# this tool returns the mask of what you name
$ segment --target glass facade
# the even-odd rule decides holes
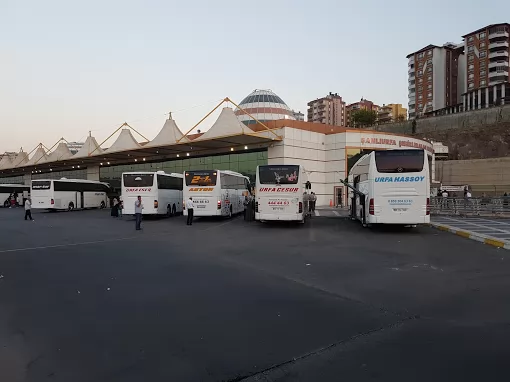
[[[208,169],[229,170],[238,172],[249,177],[251,182],[255,181],[256,166],[267,164],[267,150],[264,151],[239,153],[193,158],[186,158],[154,163],[135,163],[127,165],[112,166],[100,168],[100,181],[109,183],[113,188],[120,189],[121,183],[121,174],[124,172],[139,171],[164,171],[167,173],[182,173],[187,170],[204,170]]]
[[[5,177],[0,178],[0,184],[23,184],[23,176],[15,176],[11,177]]]
[[[81,170],[62,171],[58,171],[36,174],[32,174],[32,180],[43,179],[60,179],[64,177],[68,179],[87,179],[87,173],[86,169],[79,169]]]
[[[346,149],[347,171],[346,177],[354,165],[363,155],[368,154],[374,150],[370,149],[351,148],[347,149]]]

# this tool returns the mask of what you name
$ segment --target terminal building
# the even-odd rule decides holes
[[[15,155],[4,155],[0,161],[0,183],[21,183],[28,184],[34,179],[80,178],[108,182],[116,191],[120,189],[121,173],[131,171],[162,171],[179,173],[189,170],[212,169],[237,171],[248,176],[254,182],[256,166],[268,164],[300,164],[304,166],[317,198],[317,205],[346,205],[348,195],[340,180],[346,178],[349,170],[361,156],[374,150],[421,148],[429,154],[432,180],[434,176],[434,146],[430,142],[406,136],[359,129],[352,129],[331,125],[298,121],[285,111],[292,111],[278,98],[264,98],[273,94],[254,94],[260,98],[248,99],[251,109],[256,109],[256,114],[264,114],[264,121],[259,120],[249,110],[245,110],[248,118],[239,118],[237,114],[245,108],[241,105],[235,110],[226,106],[208,131],[196,134],[184,134],[171,116],[167,119],[158,135],[149,141],[139,142],[133,134],[134,130],[127,123],[120,127],[115,142],[108,148],[101,147],[93,136],[88,137],[79,151],[73,154],[63,141],[55,145],[52,150],[48,150],[41,144],[29,154],[22,150]],[[284,105],[285,119],[273,108],[267,113],[263,106],[252,107],[255,103],[267,101]],[[221,103],[215,109],[221,108]]]

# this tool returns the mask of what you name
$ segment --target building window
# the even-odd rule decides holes
[[[486,35],[486,34],[485,32],[481,32],[480,34],[479,32],[479,39],[485,39]]]
[[[480,42],[480,48],[484,48],[486,45],[486,43],[484,42]]]
[[[432,50],[430,50],[427,52],[428,56],[432,56]]]
[[[468,47],[468,52],[473,52],[474,51],[474,47],[475,46],[471,45],[469,46]]]
[[[470,64],[468,68],[470,70],[474,70],[474,65],[472,64]]]
[[[429,92],[427,96],[429,97],[427,98],[431,98],[432,96],[432,92]]]
[[[420,110],[423,106],[423,104],[422,103],[418,103],[418,107]]]
[[[473,88],[474,87],[474,83],[469,83],[468,86],[468,88]]]
[[[429,84],[428,86],[428,90],[431,90],[432,88],[432,84]]]
[[[432,80],[432,76],[430,75],[427,77],[428,81],[431,81]]]
[[[423,79],[421,78],[420,79],[419,77],[418,82],[420,85],[423,81]]]
[[[486,76],[486,71],[485,70],[481,70],[480,73],[481,78],[482,76]]]
[[[480,86],[485,86],[486,84],[486,80],[481,80],[480,82]]]
[[[480,51],[479,56],[481,58],[487,57],[486,56],[486,51],[484,50],[482,51]]]
[[[427,72],[432,72],[432,67],[429,66],[427,70]]]
[[[479,62],[480,69],[485,69],[486,67],[486,62],[482,60]]]
[[[422,93],[421,92],[423,91],[423,87],[421,86],[418,87],[418,92]]]
[[[470,74],[469,74],[468,78],[471,79],[475,78],[474,77],[474,74],[472,73]]]
[[[468,61],[471,62],[474,60],[474,55],[473,54],[469,54],[468,57]]]
[[[471,35],[468,39],[468,42],[473,42],[474,41],[474,37],[472,36]]]
[[[424,97],[420,94],[418,97],[418,100],[422,100],[423,98]]]
[[[422,75],[422,71],[420,69],[417,73],[418,76],[421,76]]]
[[[424,54],[423,52],[418,54],[418,59],[419,59],[423,58]]]
[[[432,106],[432,101],[428,101],[430,102],[427,102],[427,106]]]
[[[428,59],[427,62],[427,64],[432,64],[432,59]]]

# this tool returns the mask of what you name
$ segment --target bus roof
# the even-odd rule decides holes
[[[167,173],[163,171],[132,171],[130,172],[123,172],[122,175],[126,174],[131,175],[140,175],[153,174],[176,177],[183,178],[183,174],[181,173]]]
[[[0,187],[30,187],[29,185],[21,184],[0,184]]]
[[[241,177],[249,179],[247,178],[250,178],[240,173],[228,170],[209,169],[205,169],[201,170],[189,170],[184,172],[191,172],[210,171],[214,171],[225,174]]]
[[[81,179],[72,179],[62,178],[60,179],[33,179],[32,182],[37,181],[46,181],[63,182],[82,183],[98,184],[102,184],[107,186],[110,187],[108,183],[97,181]]]

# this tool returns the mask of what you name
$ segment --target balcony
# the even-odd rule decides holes
[[[503,61],[493,62],[490,62],[488,66],[490,70],[490,68],[506,66],[507,66],[508,68],[509,64],[507,60]]]
[[[491,39],[500,37],[504,37],[509,38],[509,33],[503,30],[501,31],[494,31],[489,33],[489,39]]]
[[[509,55],[508,51],[506,50],[501,50],[503,51],[491,52],[489,55],[489,59],[495,58],[499,58],[508,57]]]
[[[415,71],[414,67],[412,67],[408,69],[408,74],[409,74],[413,73],[414,75]]]
[[[493,78],[501,76],[508,76],[509,74],[508,70],[501,70],[497,71],[489,72],[489,78]]]
[[[498,41],[496,42],[490,42],[489,45],[489,49],[501,48],[505,49],[504,48],[508,49],[509,47],[509,42],[507,41]]]

